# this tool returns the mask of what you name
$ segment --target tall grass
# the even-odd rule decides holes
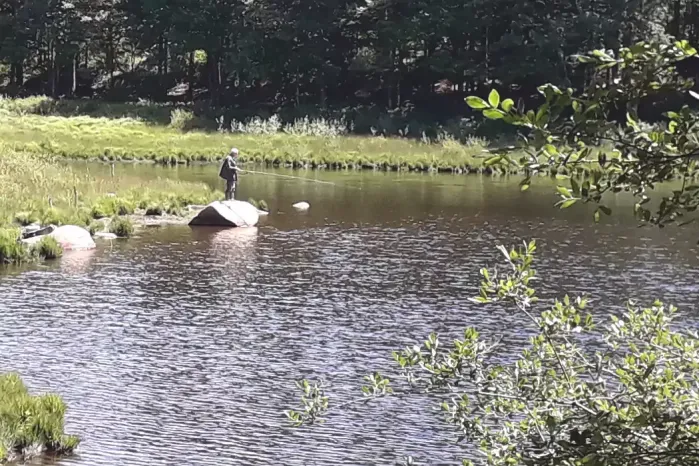
[[[205,184],[162,179],[153,180],[144,185],[143,179],[136,176],[99,176],[74,169],[54,156],[18,151],[0,142],[0,227],[32,223],[37,220],[43,224],[72,224],[88,226],[94,218],[107,218],[116,215],[127,215],[154,203],[158,204],[184,206],[191,204],[205,204],[221,197],[220,193],[214,191]]]
[[[306,166],[332,168],[425,169],[482,169],[484,141],[475,140],[463,145],[455,140],[433,142],[399,138],[347,136],[347,124],[341,121],[303,118],[286,125],[277,117],[264,120],[259,118],[244,122],[233,122],[230,130],[215,132],[185,131],[194,117],[187,110],[174,110],[168,115],[170,125],[151,125],[138,118],[106,118],[91,116],[52,116],[55,112],[41,108],[62,104],[54,102],[0,99],[0,116],[4,119],[0,130],[0,141],[18,151],[75,159],[127,160],[148,160],[168,164],[218,161],[234,146],[241,149],[241,161],[272,165]]]
[[[66,406],[62,399],[53,393],[40,396],[34,396],[30,394],[20,377],[15,374],[2,374],[0,378],[0,462],[15,461],[24,461],[34,454],[42,454],[63,455],[72,453],[81,441],[78,437],[65,434],[64,430]]]

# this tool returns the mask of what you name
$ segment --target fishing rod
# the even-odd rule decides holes
[[[265,172],[252,171],[252,170],[239,169],[241,172],[271,176],[274,176],[284,178],[295,179],[329,185],[337,186],[337,184],[332,182],[317,180],[303,177],[299,177],[288,175],[284,175]]]

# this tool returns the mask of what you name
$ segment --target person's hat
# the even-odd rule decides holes
[[[239,150],[236,148],[232,148],[230,152],[230,155],[234,155],[235,156],[239,155]]]

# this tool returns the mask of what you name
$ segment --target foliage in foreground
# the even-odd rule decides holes
[[[587,309],[587,299],[565,297],[545,306],[530,285],[536,276],[532,264],[536,247],[533,241],[516,250],[500,247],[508,266],[506,271],[483,269],[480,294],[472,300],[480,304],[500,303],[507,305],[529,324],[534,333],[527,348],[511,362],[503,363],[498,354],[499,342],[484,340],[475,328],[466,328],[463,338],[446,345],[433,333],[424,343],[393,353],[406,385],[403,393],[422,393],[443,398],[441,409],[460,440],[477,446],[483,456],[466,460],[463,464],[500,465],[622,466],[651,465],[699,465],[699,336],[695,330],[672,328],[677,309],[657,302],[646,308],[630,302],[625,313],[606,322],[598,329]],[[316,423],[328,409],[327,397],[320,386],[303,381],[298,385],[304,388],[303,411],[286,413],[295,425]],[[374,375],[363,389],[367,400],[390,394],[387,378]]]
[[[536,109],[527,110],[521,101],[517,106],[512,99],[502,99],[494,89],[486,100],[475,96],[467,97],[467,103],[487,118],[515,125],[522,130],[520,146],[502,150],[484,163],[489,166],[507,166],[525,170],[531,174],[557,172],[575,172],[577,167],[593,164],[600,167],[580,180],[570,177],[569,186],[558,186],[559,207],[568,208],[580,201],[601,204],[595,213],[595,221],[599,221],[600,213],[610,214],[611,210],[602,204],[605,193],[631,192],[637,200],[633,210],[640,220],[661,226],[682,220],[685,215],[696,211],[699,205],[699,114],[687,105],[665,114],[667,120],[662,126],[650,127],[639,122],[639,107],[656,99],[673,97],[681,102],[690,95],[699,106],[699,93],[692,91],[694,82],[679,75],[676,68],[684,59],[698,60],[697,51],[684,40],[670,45],[658,43],[641,43],[619,50],[616,55],[610,51],[598,50],[577,57],[579,62],[592,68],[593,78],[583,92],[578,95],[571,89],[563,90],[549,83],[538,89],[546,101]],[[650,201],[650,193],[657,184],[678,177],[682,182],[681,187],[662,199],[653,213],[647,205]],[[531,181],[531,176],[522,182],[522,189],[526,191]],[[510,151],[525,152],[525,156],[511,156]],[[595,148],[607,146],[610,150],[600,151]]]
[[[81,441],[78,437],[64,434],[66,405],[58,395],[48,394],[41,396],[31,396],[18,374],[2,374],[0,378],[0,462],[25,460],[32,456],[44,453],[55,455],[64,455],[72,453]]]

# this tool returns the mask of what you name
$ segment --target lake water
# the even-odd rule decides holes
[[[100,244],[97,250],[66,255],[61,261],[0,275],[0,370],[19,371],[33,392],[54,391],[63,395],[69,406],[66,431],[83,437],[80,454],[58,463],[64,465],[380,465],[396,464],[407,454],[429,465],[458,464],[467,449],[458,445],[429,400],[420,397],[387,399],[367,405],[356,404],[333,410],[324,425],[290,429],[282,411],[299,405],[294,379],[325,379],[332,405],[361,397],[362,377],[374,369],[395,374],[390,352],[422,339],[433,329],[448,339],[459,335],[465,326],[476,326],[485,334],[505,334],[509,352],[518,350],[529,330],[525,320],[497,307],[477,307],[466,300],[477,291],[479,268],[500,263],[495,246],[536,238],[540,244],[538,262],[543,297],[565,292],[588,294],[599,318],[620,311],[626,298],[664,299],[681,307],[683,324],[696,327],[699,317],[697,228],[638,229],[629,214],[628,199],[611,200],[617,215],[596,226],[587,207],[556,212],[552,181],[541,180],[525,193],[518,191],[518,179],[416,174],[277,172],[334,181],[335,186],[257,175],[241,179],[238,198],[267,199],[273,213],[254,230],[171,227],[142,230],[135,239]],[[141,172],[145,182],[155,175],[218,183],[215,166],[171,169],[144,166],[116,168]],[[302,199],[311,202],[311,211],[296,214],[289,205]]]

